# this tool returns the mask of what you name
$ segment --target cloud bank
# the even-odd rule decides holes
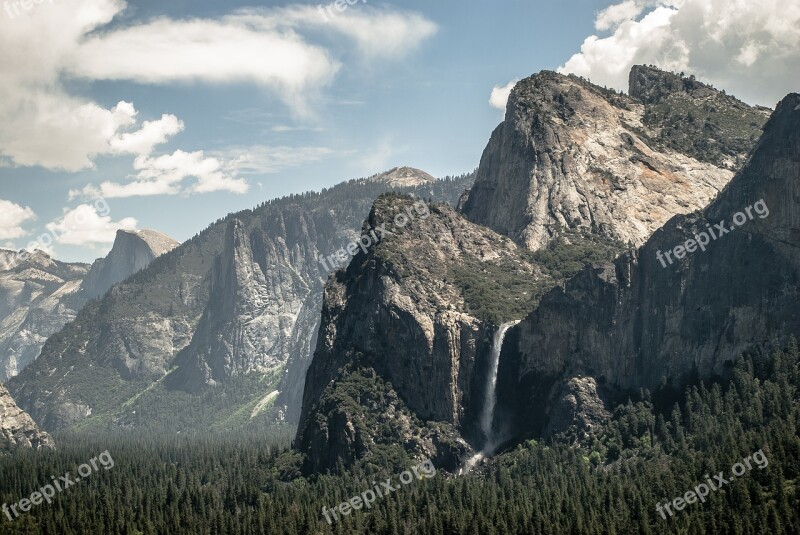
[[[92,167],[99,156],[134,155],[134,172],[129,183],[109,182],[85,188],[86,193],[106,192],[110,196],[121,196],[231,191],[239,194],[247,190],[247,183],[235,175],[239,160],[227,161],[205,155],[202,150],[179,150],[159,155],[154,151],[184,130],[183,121],[159,109],[160,118],[141,121],[133,103],[122,100],[111,109],[73,92],[74,82],[119,81],[151,85],[188,84],[254,84],[273,95],[298,116],[310,115],[317,94],[332,84],[342,65],[342,57],[352,52],[363,61],[390,60],[406,56],[437,31],[436,25],[418,14],[389,9],[375,9],[368,6],[352,9],[327,21],[315,6],[241,10],[217,19],[198,18],[176,19],[165,17],[131,23],[125,19],[127,4],[121,0],[61,0],[38,4],[13,16],[0,15],[0,103],[0,163],[13,166],[40,166],[48,169],[73,172]],[[183,182],[189,177],[196,179],[194,183]]]
[[[772,106],[789,92],[800,90],[800,3],[771,0],[628,0],[607,7],[597,15],[595,26],[600,31],[611,31],[606,37],[595,35],[587,37],[580,49],[558,71],[588,77],[592,82],[627,91],[627,76],[633,64],[654,64],[664,69],[691,73],[750,102]]]

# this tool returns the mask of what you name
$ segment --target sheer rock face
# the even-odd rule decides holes
[[[0,384],[0,450],[22,447],[37,449],[54,448],[55,444],[51,437],[39,428],[29,415],[18,407],[5,387]]]
[[[0,272],[0,383],[9,380],[37,358],[46,339],[74,318],[84,301],[76,296],[89,267],[84,264],[73,264],[58,262],[39,250],[22,260],[18,260],[17,252],[3,251],[6,261],[2,264],[7,267]]]
[[[190,345],[179,354],[174,363],[177,368],[171,374],[167,382],[172,386],[195,392],[207,385],[213,385],[229,377],[279,369],[286,361],[286,356],[292,352],[297,341],[293,336],[296,326],[311,331],[308,325],[297,325],[305,302],[314,289],[321,293],[321,276],[315,262],[318,252],[308,241],[291,250],[281,237],[273,238],[260,231],[251,232],[239,219],[229,222],[222,252],[216,259],[212,270],[210,300]]]
[[[341,397],[340,384],[346,383],[355,363],[361,363],[391,385],[392,396],[370,406],[370,414],[386,415],[400,410],[413,423],[392,430],[392,438],[411,453],[436,457],[453,470],[469,449],[459,433],[475,422],[482,406],[492,335],[496,327],[469,315],[460,291],[449,275],[450,267],[468,260],[480,262],[506,257],[517,259],[522,269],[528,268],[531,277],[537,277],[536,269],[517,256],[517,247],[508,239],[467,221],[451,208],[439,206],[422,208],[425,204],[409,198],[381,197],[375,204],[362,232],[365,236],[383,227],[391,231],[396,218],[413,205],[412,213],[430,212],[427,217],[412,217],[412,222],[399,233],[388,235],[366,253],[359,253],[345,270],[332,275],[325,289],[322,318],[314,359],[308,371],[296,446],[308,454],[311,470],[334,469],[337,459],[348,464],[369,454],[369,444],[380,442],[381,426],[368,427],[356,407],[342,411],[329,401]],[[342,419],[361,432],[348,435]],[[358,396],[376,396],[357,388]],[[430,421],[443,425],[431,428]]]
[[[594,266],[545,296],[537,310],[509,333],[502,355],[499,382],[500,402],[518,433],[541,431],[547,424],[550,392],[575,376],[592,376],[607,388],[655,388],[665,379],[677,384],[693,374],[702,377],[724,373],[727,364],[744,352],[775,339],[785,342],[791,335],[800,335],[800,143],[800,95],[793,94],[784,99],[765,127],[765,132],[744,168],[704,211],[674,218],[643,245],[611,264]],[[763,199],[769,214],[750,209],[754,217],[710,243],[704,252],[699,249],[664,267],[656,255],[673,249],[723,221],[730,229],[735,216]]]
[[[82,285],[82,291],[86,299],[92,299],[103,295],[114,285],[148,266],[155,258],[173,249],[179,245],[177,241],[162,233],[152,230],[128,231],[118,229],[113,247],[107,256],[94,262]]]
[[[728,182],[733,174],[730,170],[695,158],[699,151],[688,141],[684,153],[672,148],[660,138],[663,128],[658,118],[644,122],[648,104],[636,98],[604,90],[579,78],[545,71],[519,82],[511,93],[504,122],[494,131],[482,157],[474,185],[464,206],[464,212],[471,221],[487,226],[532,250],[540,249],[559,235],[559,228],[585,228],[638,246],[674,215],[689,213],[705,206]],[[757,133],[766,116],[727,96],[719,106],[733,109],[733,100],[754,115],[756,124],[749,129]],[[660,83],[655,77],[631,76],[637,82],[635,94],[646,94],[649,85]],[[734,152],[734,159],[743,159],[753,144],[753,140]],[[697,106],[702,96],[687,94],[685,99]]]

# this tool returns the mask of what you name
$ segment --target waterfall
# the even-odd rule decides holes
[[[493,443],[495,439],[492,430],[495,408],[497,399],[496,392],[496,388],[499,365],[499,359],[505,335],[508,329],[518,323],[516,321],[502,324],[494,334],[490,358],[490,370],[487,378],[486,395],[480,422],[481,429],[486,437],[486,441],[482,451],[485,455],[491,455],[493,448],[497,445]]]
[[[471,458],[467,462],[460,470],[458,474],[466,474],[479,462],[486,457],[492,455],[496,446],[497,437],[493,435],[492,429],[497,398],[496,389],[499,366],[499,359],[506,331],[520,321],[514,321],[502,324],[494,334],[489,363],[489,373],[487,377],[486,395],[480,420],[480,427],[484,434],[485,440],[482,450]]]

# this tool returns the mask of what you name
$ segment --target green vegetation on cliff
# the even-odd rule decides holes
[[[541,276],[532,276],[529,268],[523,270],[522,263],[518,260],[505,257],[499,261],[480,262],[476,260],[467,261],[451,268],[450,275],[462,291],[469,312],[480,319],[499,325],[504,322],[523,318],[535,309],[542,296],[557,285],[562,284],[586,266],[612,260],[624,250],[623,244],[596,234],[574,230],[561,230],[559,237],[543,249],[533,252],[520,249],[519,254],[521,259],[539,268]]]

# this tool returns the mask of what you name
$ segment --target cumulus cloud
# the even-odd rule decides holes
[[[490,97],[489,102],[492,107],[505,111],[508,99],[513,88],[517,84],[518,80],[513,80],[504,86],[495,86],[492,91]]]
[[[114,222],[110,215],[100,213],[96,205],[88,204],[82,204],[64,213],[62,217],[46,225],[46,229],[55,237],[57,243],[69,245],[88,245],[113,243],[117,229],[136,230],[137,220],[130,217]]]
[[[333,150],[326,147],[296,147],[255,145],[244,147],[234,147],[207,154],[203,151],[187,152],[180,150],[166,155],[137,157],[134,162],[136,172],[126,184],[106,180],[98,186],[88,185],[82,189],[70,191],[70,197],[110,198],[201,193],[224,191],[243,194],[249,190],[249,183],[239,175],[261,175],[274,173],[306,163],[317,161],[332,154]]]
[[[599,13],[596,19],[595,26],[596,30],[605,31],[615,28],[623,22],[635,19],[644,9],[645,6],[640,2],[636,0],[627,0],[619,4],[614,4],[603,10]]]
[[[604,37],[592,35],[585,40],[580,51],[570,58],[558,71],[584,76],[597,83],[619,89],[627,89],[627,76],[633,64],[653,64],[668,70],[689,72],[748,101],[772,106],[787,93],[797,90],[797,74],[800,70],[800,3],[774,0],[627,0],[613,5],[599,13],[596,22],[598,30],[611,30],[611,34]]]
[[[170,154],[155,156],[138,156],[134,162],[134,168],[137,172],[127,184],[108,181],[101,183],[99,187],[88,185],[81,190],[70,190],[70,198],[82,196],[92,197],[115,198],[161,195],[172,195],[180,193],[207,193],[219,191],[228,191],[236,193],[245,193],[249,187],[245,180],[234,176],[224,168],[223,162],[217,158],[205,156],[204,151],[187,152],[178,150]],[[196,179],[194,183],[184,186],[185,181],[192,178]]]
[[[396,58],[406,55],[436,31],[436,25],[417,14],[387,9],[380,10],[364,6],[344,12],[327,22],[315,7],[303,6],[238,11],[220,18],[175,19],[164,17],[144,22],[125,20],[126,2],[119,0],[62,0],[37,4],[13,17],[0,15],[0,73],[0,161],[3,165],[38,166],[71,172],[91,167],[96,156],[126,154],[148,157],[155,147],[183,130],[183,123],[172,114],[138,125],[136,110],[132,103],[122,102],[110,109],[74,93],[72,80],[111,80],[147,84],[202,83],[252,83],[277,96],[298,115],[309,114],[309,100],[319,91],[330,85],[341,66],[340,42],[351,42],[365,59]],[[242,182],[216,175],[201,180],[196,190],[242,189]]]
[[[183,131],[185,125],[176,116],[165,114],[158,120],[144,122],[138,131],[122,133],[110,140],[110,146],[116,154],[130,154],[143,155],[150,154],[156,146],[166,143],[169,138]]]
[[[36,218],[34,211],[28,207],[24,207],[13,202],[6,200],[0,199],[0,238],[5,240],[18,238],[28,234],[22,227],[23,224]]]

